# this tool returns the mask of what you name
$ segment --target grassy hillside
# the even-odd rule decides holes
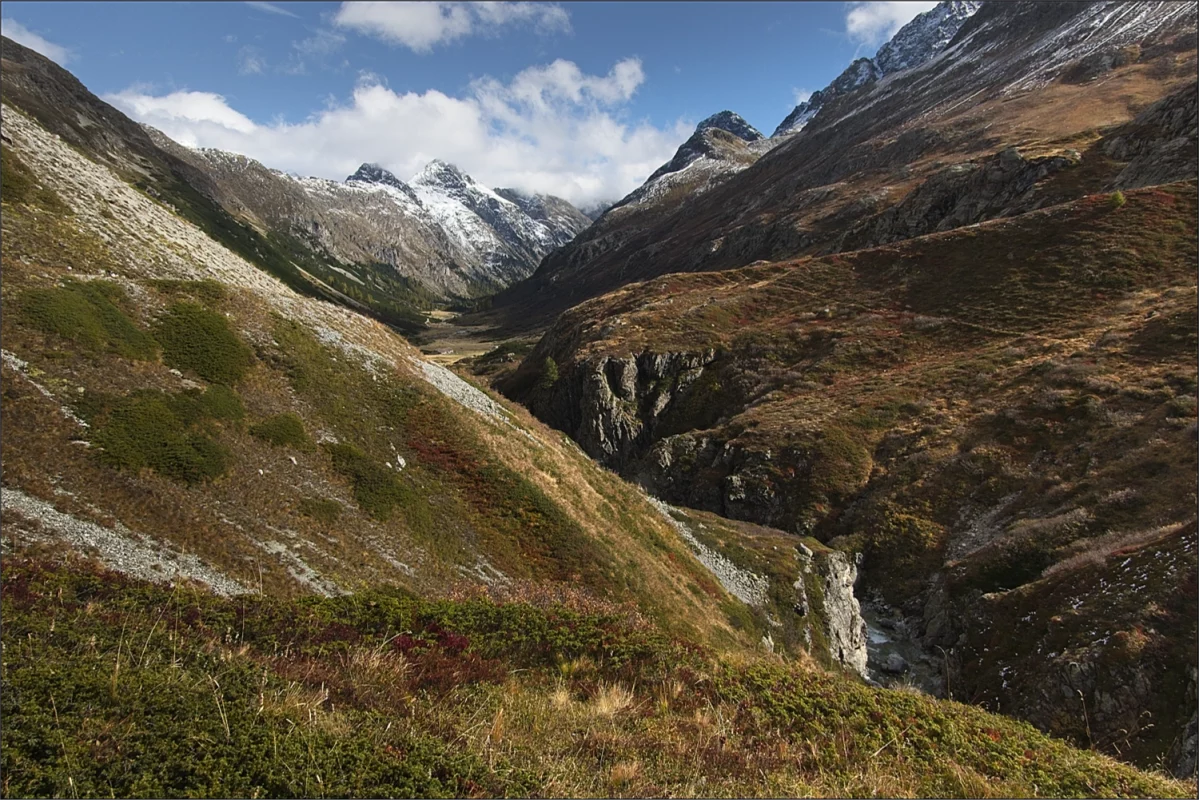
[[[421,600],[398,590],[371,590],[348,597],[286,601],[260,597],[220,599],[182,583],[171,588],[133,581],[79,562],[34,554],[5,558],[3,577],[3,794],[7,796],[529,796],[1125,796],[1186,797],[1191,787],[1052,741],[1023,724],[973,708],[903,692],[872,690],[804,665],[773,660],[729,660],[664,636],[629,609],[559,598]]]
[[[422,362],[414,349],[387,327],[349,310],[301,296],[11,109],[5,109],[6,168],[18,163],[30,189],[20,194],[4,193],[0,330],[4,344],[3,376],[5,531],[20,541],[65,541],[117,568],[148,578],[197,577],[228,593],[261,592],[280,597],[341,594],[369,586],[396,585],[427,596],[462,586],[565,586],[612,602],[630,602],[673,633],[733,651],[761,647],[759,640],[733,623],[745,609],[718,586],[708,593],[709,576],[659,512],[640,494],[520,410],[504,406],[444,369]]]

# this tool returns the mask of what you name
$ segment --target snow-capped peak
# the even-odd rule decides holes
[[[915,17],[879,49],[873,60],[880,75],[888,75],[923,63],[946,47],[965,21],[978,10],[980,3],[976,0],[949,0]]]
[[[463,189],[476,186],[475,181],[467,174],[454,165],[435,158],[425,166],[412,180],[413,185],[437,186],[447,189]]]
[[[946,48],[965,22],[977,11],[981,4],[978,0],[945,0],[930,10],[918,15],[897,31],[893,37],[879,49],[875,57],[857,59],[827,87],[814,93],[805,102],[798,104],[776,129],[772,137],[795,133],[803,129],[824,105],[865,84],[894,73],[924,64]]]
[[[733,134],[744,141],[751,142],[764,138],[760,132],[737,114],[727,109],[707,117],[697,125],[695,133],[699,134],[708,129],[717,128]]]

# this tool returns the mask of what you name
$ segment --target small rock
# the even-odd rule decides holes
[[[294,465],[298,465],[297,459],[293,456],[289,456],[289,458],[290,462]]]
[[[902,674],[908,671],[909,666],[906,660],[897,653],[890,653],[881,667],[883,671],[892,674]]]
[[[799,543],[796,548],[800,555],[805,558],[810,559],[814,557],[813,551],[803,543]]]

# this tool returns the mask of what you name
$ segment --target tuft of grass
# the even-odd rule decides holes
[[[276,446],[289,446],[299,450],[313,450],[313,442],[305,430],[302,419],[296,414],[289,412],[270,417],[249,427],[249,432],[254,436]]]
[[[236,334],[224,316],[196,303],[181,301],[172,305],[164,316],[159,319],[154,328],[154,336],[162,346],[164,359],[167,364],[178,369],[191,371],[210,382],[231,385],[241,378],[252,364],[252,351]]]
[[[39,330],[70,340],[85,349],[97,352],[110,352],[130,359],[147,360],[156,358],[157,343],[120,308],[128,301],[121,287],[108,281],[69,281],[62,287],[30,289],[19,296],[18,303],[22,320]]]

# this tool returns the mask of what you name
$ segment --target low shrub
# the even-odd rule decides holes
[[[120,307],[127,299],[120,286],[107,281],[71,281],[60,287],[28,290],[20,296],[18,303],[22,320],[39,330],[67,339],[88,350],[115,353],[126,358],[148,360],[156,356],[157,346],[153,338],[139,328]]]
[[[333,460],[333,468],[351,481],[354,497],[363,510],[381,520],[389,519],[395,507],[411,499],[408,492],[399,479],[398,475],[372,459],[357,448],[348,444],[340,443],[328,445],[327,449]]]
[[[289,446],[301,450],[310,450],[314,447],[312,441],[304,429],[303,423],[299,416],[294,413],[283,413],[265,419],[251,426],[248,431],[254,436],[275,446]]]
[[[300,514],[327,525],[335,523],[341,516],[342,506],[338,501],[316,497],[309,497],[301,500],[297,509]]]
[[[172,305],[164,316],[159,319],[154,329],[154,336],[162,346],[164,359],[167,364],[178,369],[191,371],[209,382],[231,385],[241,378],[252,363],[252,355],[249,347],[241,340],[223,315],[191,302],[181,301]]]
[[[149,390],[136,392],[125,397],[96,396],[81,403],[87,416],[101,421],[94,425],[91,442],[99,447],[100,460],[120,469],[138,470],[148,468],[174,479],[190,483],[214,479],[227,471],[229,452],[211,436],[211,432],[200,427],[206,420],[237,420],[242,414],[240,399],[228,388],[215,386],[202,393],[195,389],[175,395]]]
[[[153,279],[145,282],[149,285],[167,294],[174,295],[182,294],[193,298],[202,304],[212,306],[228,298],[228,291],[221,283],[212,279],[204,279],[195,281],[174,279]]]

